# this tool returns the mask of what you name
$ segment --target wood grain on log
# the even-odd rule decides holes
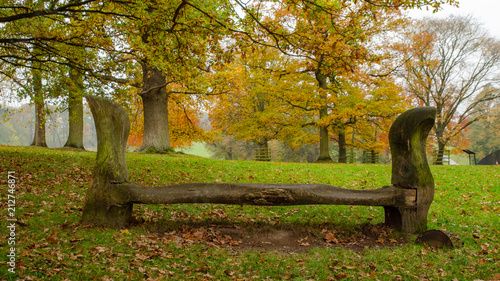
[[[151,187],[139,185],[132,183],[125,183],[115,186],[115,192],[123,195],[121,204],[131,203],[150,204],[208,203],[229,204],[264,205],[273,206],[304,205],[320,204],[335,205],[394,206],[412,208],[416,207],[416,190],[410,189],[402,189],[390,186],[374,190],[356,190],[341,188],[329,185],[315,184],[256,184],[234,183],[190,183],[159,187]]]

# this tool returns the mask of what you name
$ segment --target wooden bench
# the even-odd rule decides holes
[[[217,203],[222,204],[243,204],[276,206],[317,204],[334,205],[350,205],[383,206],[385,211],[385,223],[404,232],[412,233],[424,231],[427,227],[427,214],[434,197],[434,181],[428,165],[425,150],[426,138],[434,123],[436,111],[433,107],[414,108],[400,115],[392,125],[389,135],[392,157],[392,185],[373,190],[353,190],[322,184],[273,184],[219,183],[189,183],[158,187],[144,186],[128,182],[128,173],[125,157],[125,150],[130,127],[128,115],[119,104],[105,98],[86,96],[95,120],[98,142],[97,156],[92,185],[87,192],[82,218],[84,223],[120,228],[127,227],[132,217],[133,204]]]

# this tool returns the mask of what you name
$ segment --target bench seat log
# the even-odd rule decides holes
[[[382,206],[416,207],[416,189],[403,189],[389,186],[374,190],[355,190],[320,184],[257,184],[235,183],[189,183],[158,187],[144,186],[132,183],[123,183],[115,188],[116,198],[123,197],[119,200],[124,203],[159,204],[204,203],[279,206],[324,204],[329,205],[349,205]]]
[[[423,231],[427,226],[427,213],[434,196],[434,183],[425,155],[425,144],[427,136],[434,122],[435,109],[430,107],[415,108],[400,115],[393,124],[389,133],[393,161],[392,166],[392,185],[373,190],[354,190],[321,184],[276,184],[224,183],[189,183],[158,187],[150,187],[128,182],[128,172],[125,160],[125,149],[130,126],[128,116],[122,107],[113,101],[101,97],[87,96],[87,100],[94,116],[98,141],[97,155],[92,184],[87,192],[82,217],[82,222],[100,225],[104,225],[117,228],[127,227],[131,219],[133,204],[160,204],[205,203],[259,205],[277,206],[322,204],[329,205],[359,205],[384,207],[386,223],[402,231],[411,233]]]

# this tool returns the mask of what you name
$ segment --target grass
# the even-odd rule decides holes
[[[195,142],[191,147],[185,148],[181,150],[182,152],[193,155],[198,156],[209,158],[211,157],[211,153],[206,149],[205,144],[206,143],[199,142]]]
[[[389,233],[378,247],[353,248],[347,245],[361,242],[360,229],[368,224],[375,225],[383,222],[383,209],[375,207],[327,206],[257,207],[253,206],[195,205],[151,205],[133,206],[137,222],[127,230],[107,229],[80,224],[80,218],[86,190],[90,186],[95,153],[26,147],[12,147],[0,146],[0,181],[2,192],[0,229],[7,229],[7,183],[8,171],[15,171],[16,181],[16,274],[7,271],[8,233],[1,231],[0,244],[2,251],[0,274],[8,280],[84,280],[88,279],[109,280],[172,279],[263,280],[341,280],[373,279],[384,280],[500,280],[500,166],[431,166],[436,185],[435,200],[429,212],[429,229],[445,229],[459,235],[464,243],[463,247],[451,249],[435,249],[413,243],[415,235],[409,237],[395,232]],[[131,153],[126,155],[129,168],[129,181],[156,186],[188,182],[322,183],[356,189],[372,189],[390,184],[390,165],[378,165],[264,163],[215,160],[181,154],[161,155]],[[302,251],[280,251],[269,249],[250,248],[240,249],[243,243],[220,232],[220,226],[240,227],[264,234],[266,229],[296,229],[298,234],[311,233],[310,239],[321,236],[324,229],[334,234],[342,241],[337,245],[314,244]],[[387,241],[401,242],[391,246]]]

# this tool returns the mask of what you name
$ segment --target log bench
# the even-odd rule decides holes
[[[125,157],[125,150],[130,127],[128,115],[120,105],[108,99],[92,96],[86,96],[94,118],[98,142],[96,162],[93,174],[93,182],[86,195],[82,218],[83,223],[120,228],[127,227],[132,217],[133,204],[217,203],[222,204],[242,204],[276,206],[321,204],[330,205],[359,205],[384,207],[386,224],[407,233],[423,232],[427,227],[427,214],[434,197],[434,181],[428,165],[425,150],[426,138],[434,123],[436,112],[435,108],[429,107],[414,108],[401,114],[392,125],[389,134],[392,159],[392,185],[373,190],[353,190],[322,184],[274,184],[220,183],[189,183],[158,187],[144,186],[128,182],[128,173]]]

